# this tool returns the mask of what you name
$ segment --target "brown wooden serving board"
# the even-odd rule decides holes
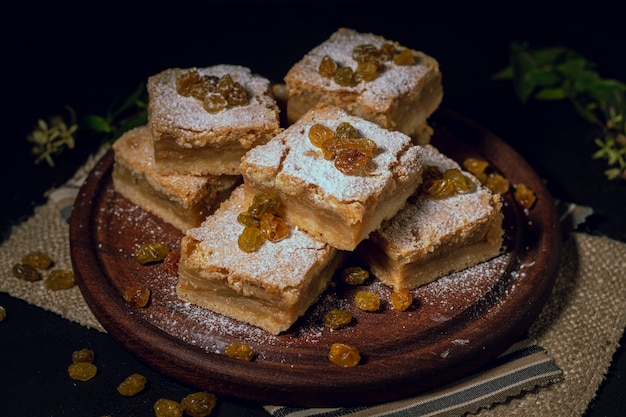
[[[110,151],[91,172],[77,198],[71,219],[70,236],[72,261],[81,291],[96,317],[115,340],[146,363],[177,380],[218,394],[275,405],[320,406],[362,405],[394,400],[435,388],[479,370],[523,336],[540,311],[551,291],[557,270],[560,234],[553,201],[533,169],[505,142],[474,123],[441,108],[432,118],[435,134],[431,142],[447,155],[459,161],[473,155],[486,159],[513,183],[525,183],[537,193],[538,201],[530,211],[523,210],[514,202],[510,193],[504,197],[505,241],[502,255],[488,262],[441,279],[414,291],[415,305],[406,312],[395,311],[386,303],[378,313],[361,312],[351,305],[351,294],[356,290],[339,282],[330,288],[299,322],[289,332],[276,336],[178,300],[175,289],[177,278],[166,273],[162,264],[140,265],[133,256],[134,249],[144,242],[163,242],[178,250],[182,235],[178,230],[130,203],[114,191],[111,178],[113,155]],[[328,362],[327,351],[333,342],[347,343],[359,347],[363,362],[354,368],[340,368]],[[340,330],[327,330],[322,323],[323,312],[334,307],[347,308],[355,313],[355,324]],[[122,290],[133,283],[142,283],[153,291],[151,302],[147,308],[132,307],[122,299]],[[258,353],[252,363],[234,359],[223,354],[224,346],[236,342],[246,342]],[[364,285],[385,299],[390,291],[373,278]],[[357,260],[349,259],[346,264],[356,264]]]

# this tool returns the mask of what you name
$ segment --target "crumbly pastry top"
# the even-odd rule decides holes
[[[267,129],[274,130],[279,128],[278,107],[270,92],[270,84],[269,80],[259,75],[251,73],[250,68],[234,65],[217,65],[212,67],[198,68],[170,68],[148,78],[147,88],[149,95],[150,120],[153,125],[158,125],[160,130],[175,129],[187,130],[191,133],[198,133],[215,129],[237,129],[248,130]],[[249,104],[242,106],[234,106],[214,114],[208,113],[203,107],[201,101],[193,97],[184,97],[176,92],[176,76],[188,70],[196,70],[201,75],[212,75],[220,77],[229,73],[235,82],[239,82],[247,92],[249,99]]]
[[[198,176],[179,174],[160,174],[155,171],[153,161],[152,133],[147,125],[138,127],[124,133],[112,146],[115,153],[115,159],[138,174],[145,176],[146,181],[155,189],[165,193],[182,204],[188,206],[195,203],[207,194],[210,185],[218,190],[225,189],[234,185],[238,177],[234,176]]]
[[[304,57],[291,68],[285,77],[285,82],[289,88],[299,89],[301,84],[305,84],[310,88],[315,88],[327,91],[349,91],[359,93],[358,101],[369,104],[377,110],[382,112],[386,111],[394,100],[414,90],[417,86],[429,72],[439,73],[438,61],[420,51],[412,50],[416,60],[415,64],[408,66],[400,66],[390,62],[385,62],[385,69],[375,80],[366,82],[362,81],[352,87],[341,86],[331,79],[321,76],[318,71],[321,60],[326,55],[330,56],[340,66],[348,66],[355,70],[357,63],[352,57],[353,47],[363,44],[371,44],[378,48],[385,42],[390,42],[383,37],[369,33],[362,33],[346,28],[340,28],[329,37],[329,39],[310,50]],[[398,48],[404,48],[396,42],[392,42]]]
[[[478,180],[470,174],[464,171],[462,172],[478,185],[473,192],[462,194],[456,194],[448,198],[437,199],[419,191],[410,199],[405,208],[392,218],[384,222],[376,233],[378,238],[382,238],[391,251],[400,258],[408,254],[418,252],[427,252],[438,246],[443,240],[454,237],[460,241],[464,240],[464,234],[469,232],[472,225],[485,222],[493,217],[499,209],[496,205],[499,200],[498,196],[493,194],[490,190],[480,184]],[[425,145],[421,150],[424,165],[435,166],[442,170],[457,168],[461,169],[457,163],[441,153],[431,145]]]
[[[245,177],[269,187],[277,188],[288,194],[296,194],[304,188],[321,200],[331,199],[343,204],[356,202],[365,203],[395,184],[405,182],[417,175],[421,175],[422,164],[417,145],[412,145],[410,137],[402,133],[387,130],[373,123],[334,107],[318,107],[308,112],[297,122],[275,137],[266,144],[255,147],[244,156],[242,163],[242,171]],[[341,122],[348,122],[360,133],[361,137],[373,140],[377,145],[377,151],[372,159],[371,170],[362,175],[347,175],[338,170],[331,160],[324,159],[321,150],[312,144],[308,138],[309,129],[313,124],[320,123],[334,130]]]
[[[246,211],[250,202],[242,185],[235,189],[228,200],[212,215],[207,218],[200,227],[190,229],[185,233],[199,242],[195,252],[190,261],[200,267],[205,268],[210,265],[214,268],[230,271],[229,282],[232,285],[245,280],[249,283],[271,290],[282,291],[298,287],[307,279],[309,271],[316,265],[325,264],[334,250],[326,244],[313,239],[310,235],[296,228],[292,228],[288,237],[278,242],[265,241],[256,252],[248,253],[241,250],[236,242],[244,227],[236,221],[239,213]]]

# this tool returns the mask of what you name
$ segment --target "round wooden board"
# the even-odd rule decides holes
[[[536,192],[538,199],[534,209],[526,212],[516,204],[509,193],[504,197],[505,241],[502,255],[488,262],[441,279],[414,291],[415,303],[409,311],[397,312],[385,304],[379,313],[355,311],[350,302],[353,289],[339,283],[330,288],[299,322],[286,333],[276,336],[186,303],[176,298],[176,277],[165,272],[162,264],[140,265],[132,253],[139,244],[158,240],[178,250],[182,232],[130,203],[114,191],[111,178],[113,155],[110,151],[91,172],[77,198],[72,215],[70,230],[71,255],[78,283],[88,304],[97,318],[116,341],[149,365],[182,382],[223,395],[270,404],[320,407],[370,404],[399,399],[435,388],[479,370],[523,336],[540,311],[550,293],[557,271],[560,234],[553,201],[533,169],[506,143],[474,123],[441,108],[431,119],[435,132],[432,143],[445,154],[459,161],[473,155],[486,159],[513,183],[525,183]],[[327,361],[328,347],[336,341],[359,347],[363,362],[354,368],[340,368]],[[356,319],[353,325],[341,330],[326,330],[320,322],[324,311],[336,306],[352,309]],[[123,301],[122,290],[133,283],[141,283],[152,290],[151,302],[147,308],[134,308]],[[223,352],[224,346],[234,342],[246,342],[258,353],[252,363],[229,358]],[[372,278],[365,285],[385,299],[390,291]]]

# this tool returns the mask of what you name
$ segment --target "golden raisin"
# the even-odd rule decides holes
[[[169,246],[164,244],[154,242],[156,243],[148,243],[140,245],[135,251],[135,255],[137,259],[140,263],[145,264],[162,261],[166,256],[170,250]]]
[[[164,398],[160,398],[153,404],[153,409],[156,417],[183,417],[183,409],[180,403],[176,401],[170,399]]]
[[[321,124],[317,123],[311,126],[308,133],[308,137],[311,143],[315,146],[321,148],[325,146],[330,141],[335,137],[335,132],[330,128]]]
[[[248,211],[244,212],[242,212],[238,215],[237,220],[241,225],[246,226],[255,227],[259,227],[260,223],[260,219],[253,215]]]
[[[360,285],[364,283],[369,277],[369,273],[366,269],[359,267],[346,267],[341,272],[341,278],[344,283],[351,285]]]
[[[373,140],[364,138],[346,138],[334,141],[330,146],[336,151],[352,149],[357,150],[361,152],[368,158],[373,157],[376,152],[377,148],[377,144]]]
[[[446,170],[443,175],[443,179],[450,182],[453,186],[456,193],[462,194],[472,192],[475,188],[475,184],[457,168]]]
[[[170,251],[166,256],[163,264],[165,272],[173,276],[178,276],[178,265],[180,258],[180,251]]]
[[[357,82],[361,81],[365,81],[367,82],[372,81],[378,77],[379,73],[379,65],[375,62],[364,62],[358,64],[355,70],[355,79]]]
[[[364,311],[377,311],[380,309],[381,301],[379,296],[371,292],[362,290],[356,293],[354,300],[356,307]]]
[[[318,73],[322,76],[326,78],[333,78],[337,70],[337,64],[330,56],[326,55],[322,57],[322,59],[318,68]]]
[[[232,87],[226,98],[228,105],[233,106],[243,106],[248,104],[248,99],[246,91],[243,87],[239,82],[235,82]]]
[[[52,264],[52,260],[50,256],[44,252],[38,251],[34,251],[26,254],[22,257],[22,263],[29,265],[35,268],[44,270],[49,268]]]
[[[246,226],[241,233],[238,238],[238,247],[245,252],[252,253],[250,252],[255,252],[259,249],[263,242],[263,237],[259,228],[258,227]]]
[[[477,175],[485,172],[489,165],[487,161],[476,158],[466,158],[463,163],[464,168],[469,172],[475,175]]]
[[[379,57],[379,51],[374,45],[370,44],[361,44],[353,47],[352,58],[358,63],[377,62]]]
[[[354,71],[349,67],[339,67],[335,73],[333,78],[335,82],[339,85],[348,87],[355,86],[357,83],[354,76]]]
[[[75,277],[73,271],[57,269],[50,272],[45,282],[46,287],[52,290],[60,290],[72,288],[75,284]]]
[[[181,405],[185,414],[191,417],[207,417],[212,411],[216,404],[216,397],[214,394],[204,391],[189,394],[181,400]]]
[[[352,321],[353,317],[352,313],[346,310],[338,309],[332,309],[325,314],[323,320],[325,326],[331,329],[335,330],[343,327],[347,325]]]
[[[346,344],[339,343],[332,344],[328,354],[328,358],[330,362],[340,367],[353,367],[359,364],[361,358],[360,353],[357,348]]]
[[[133,396],[137,394],[142,391],[145,387],[147,380],[143,375],[137,373],[133,373],[126,378],[117,386],[117,390],[121,395],[126,396]]]
[[[272,213],[265,213],[261,216],[259,228],[263,237],[264,238],[272,242],[277,242],[283,239],[288,235],[289,231],[287,226],[284,220],[280,217]]]
[[[141,308],[147,306],[150,299],[151,293],[149,289],[141,285],[133,285],[126,288],[123,293],[123,297],[126,302],[135,307]]]
[[[359,133],[353,125],[348,122],[342,122],[336,127],[335,132],[335,136],[339,139],[351,139],[349,138],[355,139],[360,137]]]
[[[191,95],[193,87],[197,83],[200,78],[199,73],[195,70],[183,72],[177,75],[176,80],[176,87],[177,93],[181,95],[186,97]]]
[[[411,306],[413,302],[413,298],[411,293],[408,288],[400,288],[394,290],[390,296],[390,300],[392,305],[395,310],[401,311],[405,311]]]
[[[425,192],[434,198],[439,199],[445,198],[454,195],[455,191],[453,183],[442,178],[432,179],[424,183],[424,192]]]
[[[96,375],[97,371],[97,367],[93,364],[89,362],[80,362],[71,364],[68,368],[68,374],[72,379],[82,381],[87,381],[91,379]]]
[[[249,346],[245,344],[241,343],[235,343],[225,347],[225,354],[229,357],[238,359],[246,361],[251,361],[255,354],[254,350]]]
[[[12,268],[12,273],[14,277],[27,281],[32,282],[38,281],[42,279],[42,276],[40,272],[32,266],[27,264],[23,264],[15,264]]]
[[[357,175],[363,173],[367,165],[368,157],[362,152],[356,149],[341,149],[336,152],[334,161],[334,165],[338,170],[347,175]]]
[[[393,61],[396,65],[405,66],[409,66],[414,64],[415,60],[414,56],[411,50],[407,48],[405,48],[398,54],[394,56]]]
[[[95,355],[93,350],[86,348],[84,348],[79,350],[72,353],[72,363],[76,363],[85,362],[91,363],[94,361]]]
[[[503,176],[497,173],[492,173],[487,176],[483,184],[488,188],[494,193],[499,194],[504,194],[508,192],[510,185],[509,181]]]
[[[388,61],[392,59],[396,52],[395,46],[390,42],[384,42],[379,49],[379,55],[380,59],[384,61]]]
[[[270,192],[263,192],[255,195],[251,205],[247,211],[256,218],[260,219],[263,214],[266,213],[278,214],[278,210],[281,204],[281,200],[279,196]]]
[[[217,92],[221,94],[225,98],[230,92],[233,88],[235,82],[230,74],[224,74],[224,75],[220,77],[217,83]]]
[[[526,209],[530,209],[534,205],[536,200],[536,196],[533,190],[524,184],[520,183],[515,186],[514,197],[515,201],[519,204]]]
[[[228,104],[227,100],[223,96],[222,94],[218,93],[210,93],[206,95],[203,101],[203,107],[208,113],[213,114],[218,113],[227,108]]]

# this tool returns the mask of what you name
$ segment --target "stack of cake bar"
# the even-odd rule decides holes
[[[176,80],[182,69],[170,69],[149,78],[150,124],[127,133],[115,143],[114,183],[116,190],[138,205],[182,229],[177,291],[179,298],[277,334],[288,330],[328,286],[349,252],[358,252],[378,279],[394,288],[414,288],[498,255],[502,244],[502,221],[500,196],[492,193],[470,174],[463,172],[474,184],[472,191],[438,199],[426,193],[421,186],[426,168],[461,169],[459,165],[428,144],[432,131],[426,119],[437,109],[442,97],[441,77],[436,60],[421,52],[414,51],[376,35],[341,28],[326,41],[306,54],[285,76],[288,127],[280,128],[277,103],[270,93],[269,82],[242,67],[223,66],[195,69],[201,73],[220,75],[227,71],[243,85],[250,99],[250,104],[209,115],[196,99],[176,93]],[[313,125],[323,125],[334,132],[340,124],[348,124],[377,146],[365,172],[344,174],[308,137]],[[344,86],[318,73],[322,59],[330,56],[339,67],[357,66],[352,56],[355,46],[368,44],[377,48],[390,43],[398,51],[408,50],[413,58],[410,65],[397,65],[391,60],[375,79]],[[288,225],[287,237],[276,242],[265,242],[255,251],[242,251],[238,242],[244,226],[237,220],[260,192],[280,197],[280,216]]]

